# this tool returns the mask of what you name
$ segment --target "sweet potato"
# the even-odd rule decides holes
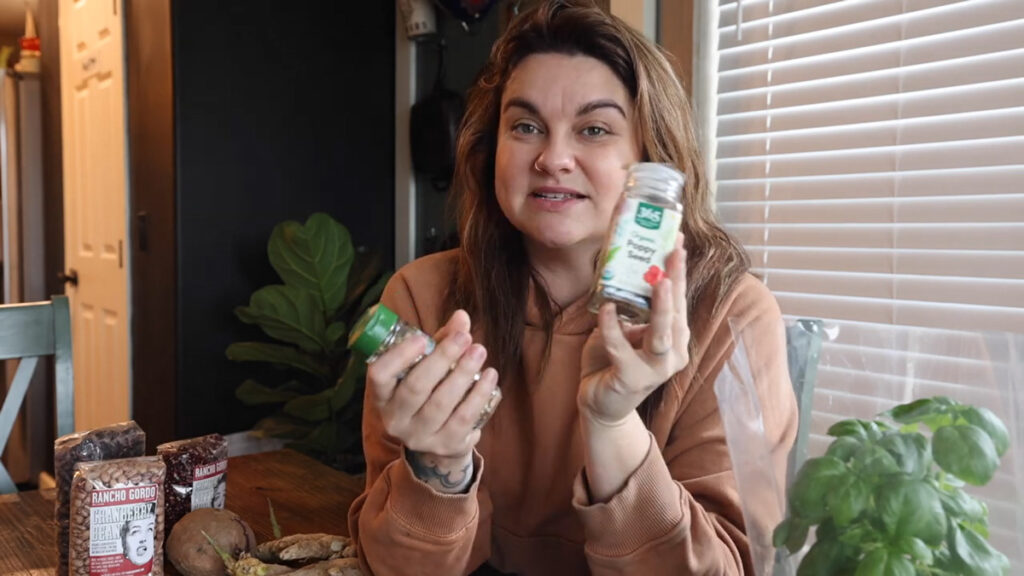
[[[223,576],[225,572],[225,564],[218,552],[204,534],[208,535],[218,548],[231,556],[237,558],[255,547],[255,536],[248,524],[235,514],[227,510],[204,508],[187,513],[174,527],[166,544],[166,555],[178,572],[184,576]]]

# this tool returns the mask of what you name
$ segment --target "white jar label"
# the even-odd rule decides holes
[[[94,576],[142,576],[152,573],[155,550],[156,514],[157,494],[161,488],[154,484],[91,491],[90,498],[90,574]]]
[[[674,247],[677,232],[680,228],[682,216],[680,212],[645,202],[639,199],[627,197],[623,201],[619,211],[613,235],[610,241],[600,280],[603,285],[635,293],[650,298],[653,286],[665,275],[665,259]]]

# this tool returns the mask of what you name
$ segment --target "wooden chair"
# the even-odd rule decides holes
[[[57,437],[74,432],[74,393],[72,363],[72,349],[69,304],[66,296],[53,296],[50,302],[4,305],[0,307],[0,360],[20,358],[19,365],[0,408],[0,455],[5,448],[12,429],[41,356],[53,356],[55,364],[55,402]],[[0,462],[0,493],[10,493],[18,491],[5,467]]]

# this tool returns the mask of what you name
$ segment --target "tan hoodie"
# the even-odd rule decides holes
[[[522,575],[631,574],[643,575],[753,574],[740,504],[713,384],[734,346],[729,321],[759,347],[751,368],[758,376],[757,384],[779,485],[784,485],[787,455],[796,433],[798,414],[788,374],[785,338],[778,304],[764,285],[749,275],[740,280],[714,317],[699,308],[690,320],[696,351],[689,366],[667,382],[663,402],[651,421],[652,449],[621,491],[605,503],[591,504],[586,487],[576,401],[582,346],[597,323],[583,299],[568,306],[556,324],[551,357],[544,374],[538,373],[545,340],[531,305],[523,342],[523,380],[498,379],[505,398],[485,429],[474,456],[476,476],[466,495],[439,494],[414,476],[397,441],[387,436],[372,402],[364,403],[363,439],[367,464],[367,488],[349,509],[349,531],[358,544],[365,571],[380,576],[422,574],[467,575],[486,562],[504,572]],[[420,258],[401,269],[388,284],[381,301],[405,320],[433,333],[445,323],[443,297],[451,282],[455,251]]]

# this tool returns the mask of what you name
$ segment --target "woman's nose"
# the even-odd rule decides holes
[[[534,169],[542,173],[552,175],[571,172],[575,169],[575,156],[571,145],[562,138],[555,137],[551,137],[544,148],[536,159],[534,165]]]

